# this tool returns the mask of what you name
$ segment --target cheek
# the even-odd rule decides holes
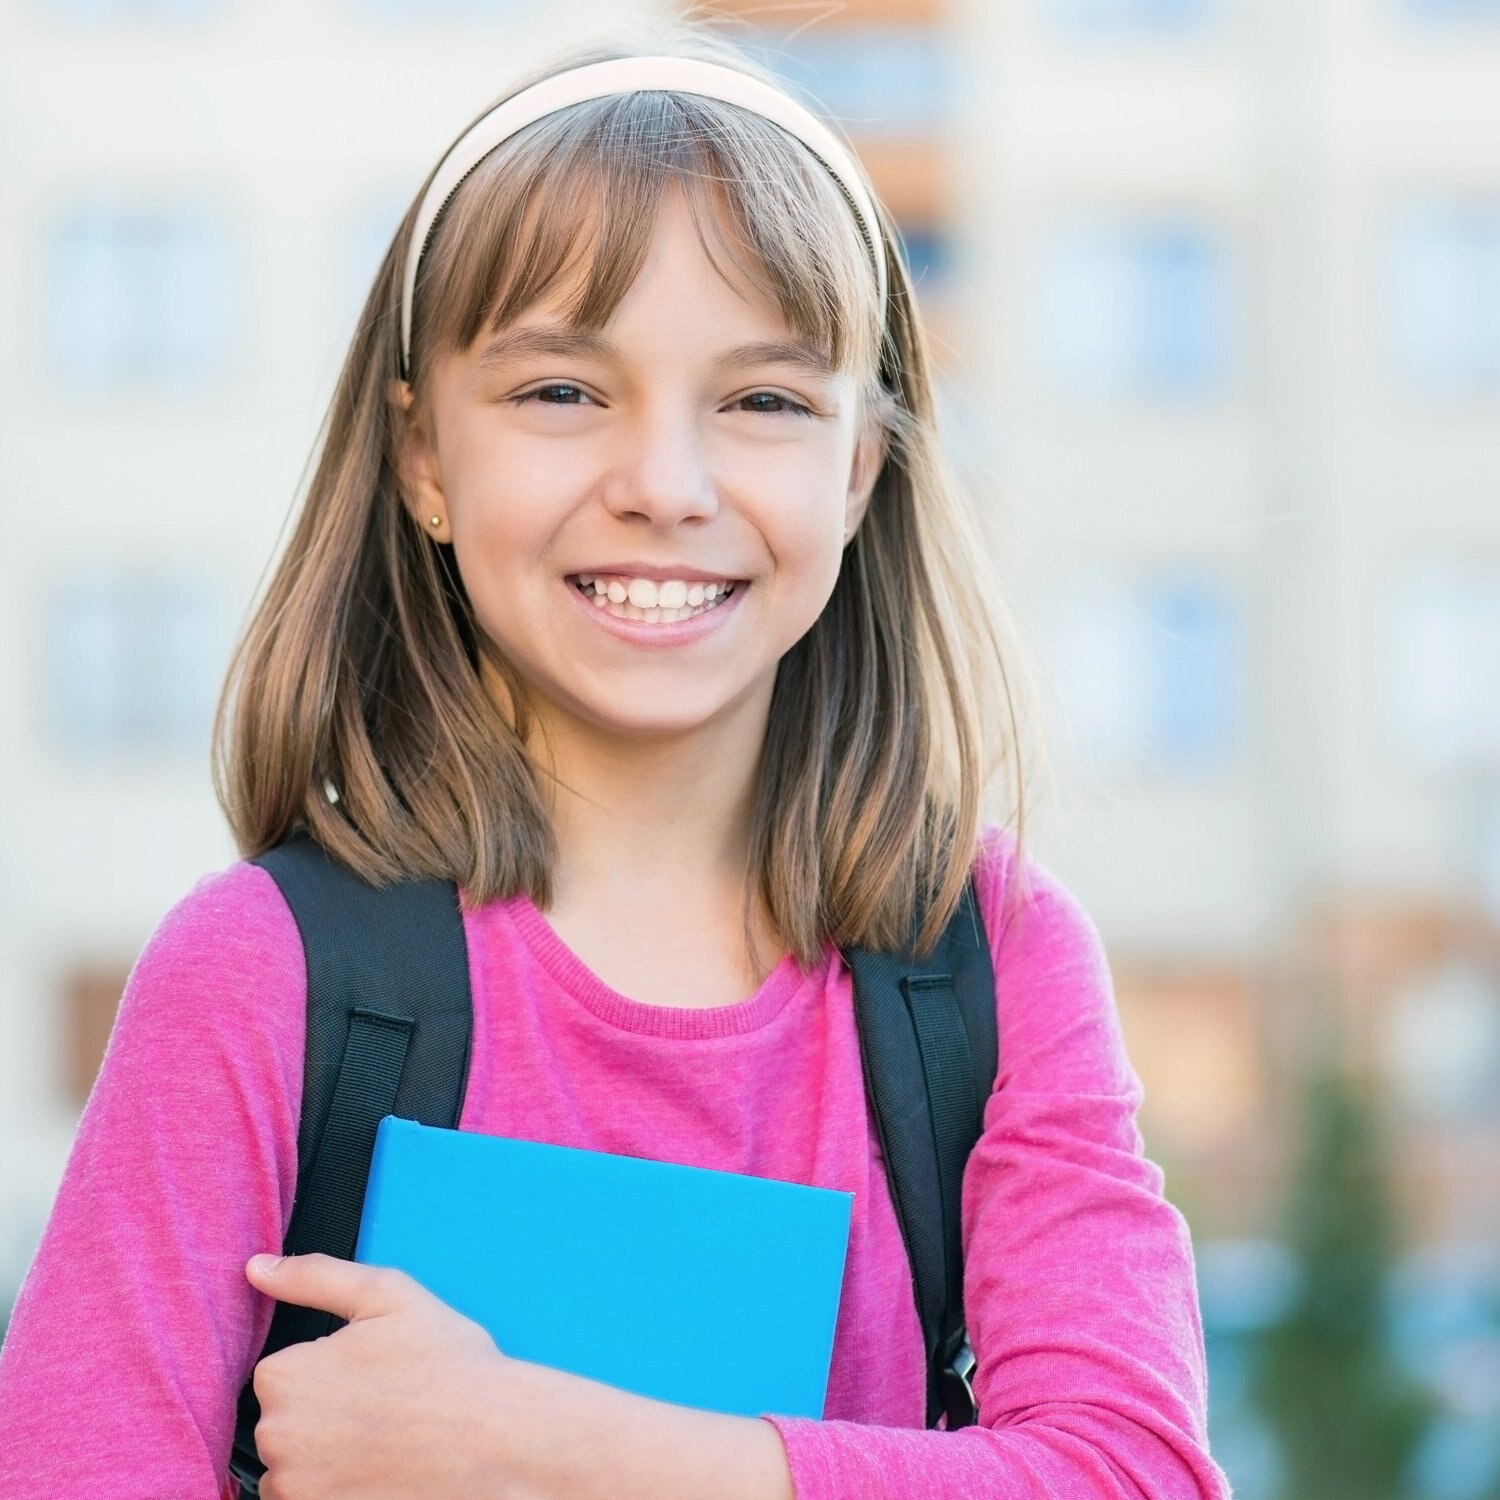
[[[465,529],[477,535],[513,534],[519,539],[533,531],[545,534],[546,525],[577,504],[580,496],[587,493],[597,470],[597,456],[587,444],[549,440],[509,429],[498,423],[482,434],[470,434],[468,443],[459,449],[449,474],[449,499],[455,533]]]
[[[521,497],[508,493],[502,496],[470,494],[451,505],[454,558],[479,627],[501,649],[514,650],[528,617],[535,615],[540,605],[539,591],[548,571],[539,560],[548,541],[537,508],[519,502]]]
[[[828,462],[815,465],[789,465],[779,472],[773,464],[760,473],[757,486],[767,508],[766,525],[774,549],[782,552],[784,564],[819,575],[836,576],[843,540],[847,475],[844,469]]]
[[[793,639],[799,638],[823,612],[836,584],[843,555],[842,513],[815,502],[815,497],[808,497],[808,505],[783,517],[782,530],[771,540],[777,609]]]
[[[449,506],[456,556],[467,583],[472,577],[471,592],[488,579],[506,577],[513,581],[538,570],[563,521],[577,504],[579,489],[560,453],[551,465],[538,459],[534,453],[492,453],[484,463],[467,470],[450,491]]]

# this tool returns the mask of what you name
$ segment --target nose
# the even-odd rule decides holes
[[[653,411],[641,411],[622,435],[622,450],[605,486],[605,502],[613,514],[625,520],[638,517],[663,530],[687,521],[711,519],[719,506],[704,435],[693,412],[661,406]]]

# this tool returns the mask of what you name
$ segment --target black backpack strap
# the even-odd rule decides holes
[[[284,1254],[320,1251],[346,1260],[353,1256],[378,1121],[388,1113],[444,1128],[457,1126],[466,1083],[472,1022],[468,959],[456,886],[436,880],[406,881],[379,888],[367,884],[301,833],[253,861],[274,877],[298,924],[307,966],[307,1035],[298,1147],[298,1180]],[[261,1413],[250,1382],[241,1391],[230,1469],[245,1495],[256,1495],[264,1469],[255,1450],[254,1429]],[[277,1303],[261,1357],[334,1331],[341,1321],[326,1312]]]
[[[877,1130],[896,1215],[911,1262],[916,1303],[924,1335],[928,1375],[927,1426],[945,1415],[950,1430],[977,1420],[971,1381],[974,1360],[967,1341],[964,1316],[960,1197],[964,1167],[982,1128],[983,1110],[997,1074],[998,1046],[993,965],[972,882],[930,958],[853,949],[846,955],[853,974],[855,1009],[867,1093]]]

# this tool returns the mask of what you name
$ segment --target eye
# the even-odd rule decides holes
[[[590,399],[580,387],[567,383],[553,382],[513,398],[517,405],[535,400],[543,404],[578,405]]]
[[[740,399],[736,404],[744,406],[749,402],[748,409],[755,412],[772,415],[781,414],[811,415],[811,407],[781,393],[772,391],[759,391],[750,394]]]

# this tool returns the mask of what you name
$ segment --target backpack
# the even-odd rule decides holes
[[[471,999],[467,950],[455,884],[415,879],[377,888],[366,883],[302,832],[253,861],[274,877],[298,924],[308,969],[307,1038],[298,1148],[298,1181],[283,1253],[321,1252],[352,1260],[378,1120],[388,1114],[452,1129],[459,1121],[470,1055]],[[978,1136],[998,1062],[993,968],[972,883],[931,956],[849,949],[863,1072],[897,1218],[909,1257],[927,1357],[927,1425],[957,1429],[978,1419],[971,1378],[976,1364],[964,1324],[959,1203],[963,1168]],[[250,1381],[240,1394],[230,1471],[246,1496],[257,1495],[265,1469],[255,1450],[254,1429],[261,1413]],[[277,1303],[261,1357],[334,1331],[342,1321],[323,1311]]]

